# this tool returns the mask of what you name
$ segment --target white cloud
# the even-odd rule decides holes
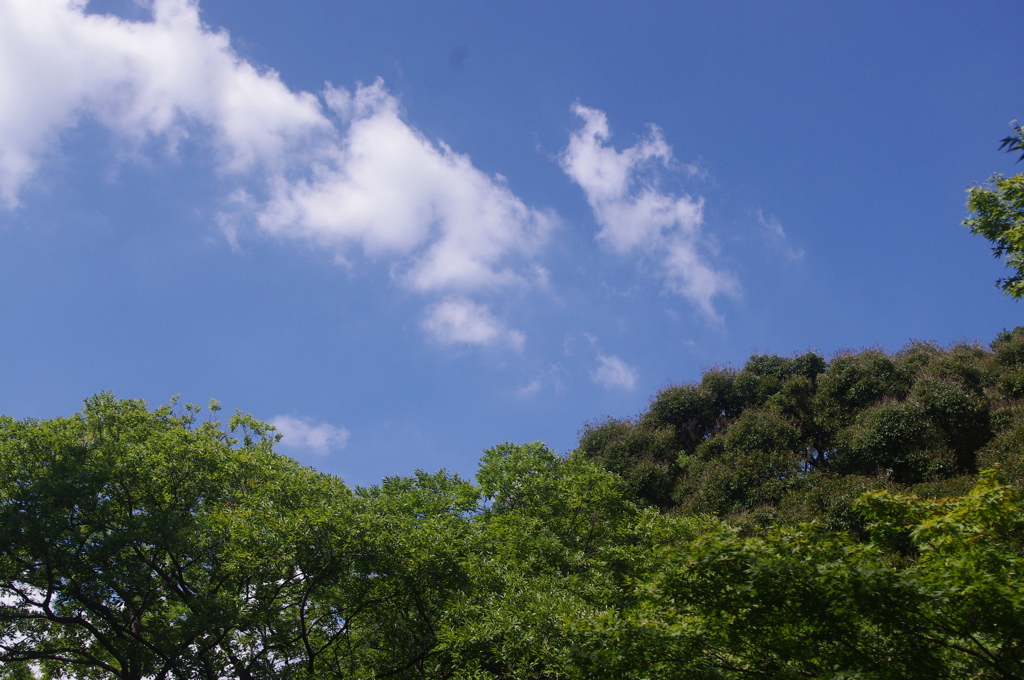
[[[624,255],[639,250],[659,259],[669,289],[686,297],[711,318],[718,318],[712,301],[719,295],[735,295],[740,287],[733,274],[713,268],[700,253],[703,242],[700,232],[703,221],[703,200],[684,195],[679,197],[663,192],[651,181],[645,181],[641,172],[655,162],[669,168],[673,160],[672,151],[657,126],[651,126],[647,137],[623,152],[607,144],[611,136],[606,115],[601,111],[576,104],[572,109],[584,122],[583,128],[571,134],[569,144],[560,158],[563,171],[583,189],[600,229],[596,237],[617,254]]]
[[[599,353],[598,358],[600,365],[592,374],[593,380],[607,389],[621,388],[629,391],[633,390],[638,379],[638,374],[636,369],[614,355],[609,356]]]
[[[464,298],[456,297],[446,299],[430,308],[423,323],[423,328],[435,339],[443,344],[462,344],[481,345],[506,344],[518,350],[522,348],[525,342],[525,335],[520,331],[508,328],[494,318],[487,306],[476,303]]]
[[[344,448],[350,435],[347,429],[327,424],[314,424],[311,420],[287,416],[276,416],[268,422],[283,436],[279,445],[285,448],[308,449],[319,455],[326,455],[332,450],[338,450]]]
[[[259,224],[270,233],[308,239],[326,247],[360,246],[371,256],[389,255],[399,257],[399,279],[413,289],[426,292],[487,289],[528,282],[532,268],[522,274],[509,264],[510,259],[533,256],[544,243],[555,220],[551,215],[529,208],[498,179],[491,178],[473,166],[469,158],[442,144],[436,146],[400,119],[398,103],[379,80],[370,86],[361,86],[353,93],[332,86],[327,92],[327,102],[349,126],[343,140],[306,179],[278,183],[267,206],[260,212]]]
[[[0,0],[0,201],[13,209],[25,184],[36,173],[45,156],[59,146],[61,134],[85,117],[101,123],[119,140],[138,147],[154,140],[164,143],[171,154],[184,140],[212,150],[222,172],[236,176],[238,185],[217,223],[234,249],[253,223],[268,234],[307,241],[329,250],[341,262],[352,248],[386,263],[399,283],[414,291],[435,295],[493,292],[504,287],[544,285],[534,259],[556,222],[553,214],[530,208],[508,188],[503,178],[482,173],[465,154],[429,140],[401,119],[399,102],[380,81],[351,91],[327,85],[321,100],[312,93],[291,91],[273,70],[260,70],[234,53],[227,33],[202,24],[197,0],[151,0],[152,21],[135,21],[85,12],[87,0]],[[518,347],[523,335],[506,329],[485,314],[468,311],[460,323],[450,312],[484,309],[462,299],[461,308],[448,301],[434,308],[431,325],[437,335],[458,342],[488,342],[486,327]]]
[[[538,393],[543,389],[544,383],[541,378],[533,378],[529,383],[517,389],[516,394],[521,397],[528,397]]]
[[[790,261],[795,261],[803,258],[805,252],[801,249],[797,249],[790,245],[785,232],[780,222],[774,218],[769,219],[765,217],[762,211],[758,210],[758,221],[762,229],[762,235],[767,242]]]
[[[20,187],[36,172],[41,157],[54,147],[62,131],[75,125],[81,116],[91,116],[128,141],[141,142],[152,136],[164,136],[170,149],[200,128],[209,134],[224,171],[243,172],[260,165],[277,169],[285,154],[307,147],[312,138],[331,134],[333,129],[313,94],[291,92],[273,71],[262,72],[233,53],[226,33],[211,30],[200,22],[197,5],[189,0],[154,0],[152,22],[134,22],[107,15],[85,14],[85,0],[3,0],[0,4],[0,197],[10,208],[17,204]]]

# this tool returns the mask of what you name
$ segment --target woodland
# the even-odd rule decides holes
[[[484,452],[475,479],[422,471],[356,489],[275,452],[276,432],[251,416],[176,402],[158,408],[105,393],[88,398],[81,413],[48,420],[0,420],[0,678],[235,679],[378,678],[669,680],[679,678],[1022,678],[1024,670],[1024,326],[1000,333],[989,344],[912,342],[894,353],[871,349],[834,355],[754,355],[740,368],[712,367],[698,381],[668,386],[637,417],[587,422],[575,450],[561,457],[542,444],[502,444]],[[1013,273],[998,284],[1012,299],[1024,296],[1024,177],[995,177],[969,191],[967,228],[987,239]],[[1018,125],[1003,147],[1024,154],[1024,131]]]

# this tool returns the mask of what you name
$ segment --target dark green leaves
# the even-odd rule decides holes
[[[634,419],[611,419],[586,426],[576,454],[593,460],[621,477],[631,498],[666,512],[709,512],[749,528],[814,518],[831,526],[857,530],[849,502],[866,488],[925,485],[936,494],[946,485],[952,494],[969,486],[978,468],[978,459],[1002,429],[1021,420],[1017,401],[1024,396],[1023,330],[1001,334],[990,351],[979,345],[964,343],[945,348],[917,341],[892,354],[877,349],[842,353],[827,361],[813,352],[793,357],[754,355],[741,370],[717,367],[706,372],[699,383],[669,387],[656,395],[647,411]]]
[[[1022,151],[1022,155],[1017,161],[1024,160],[1024,128],[1020,125],[1015,125],[1016,121],[1010,123],[1014,130],[1015,134],[1008,136],[1001,140],[999,149],[1011,153],[1018,151]]]

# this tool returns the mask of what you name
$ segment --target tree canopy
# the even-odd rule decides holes
[[[698,384],[667,388],[636,420],[611,420],[585,428],[578,451],[561,457],[542,444],[503,444],[484,452],[475,482],[443,471],[388,478],[373,487],[352,489],[274,452],[274,430],[241,412],[220,423],[220,412],[176,403],[151,410],[143,403],[102,394],[87,400],[82,413],[48,421],[0,419],[0,678],[247,679],[294,678],[598,678],[633,679],[785,677],[914,678],[1016,678],[1024,674],[1024,605],[1019,574],[1024,560],[1020,398],[1024,391],[1024,328],[997,337],[991,348],[916,343],[893,355],[875,350],[823,359],[812,353],[790,358],[755,355],[742,370],[711,369]]]
[[[602,420],[584,426],[577,455],[589,458],[622,477],[632,499],[667,512],[708,513],[750,526],[815,520],[837,530],[862,530],[864,521],[852,509],[854,501],[867,490],[904,490],[931,497],[964,493],[980,469],[1001,462],[1022,435],[1020,415],[1024,385],[1024,327],[1001,333],[988,348],[964,342],[944,349],[931,343],[913,342],[892,355],[877,349],[841,353],[829,360],[813,352],[791,357],[755,355],[740,369],[717,367],[707,371],[699,382],[669,386],[654,396],[648,409],[635,418]],[[1021,484],[1020,470],[1011,462],[1001,473],[1008,483]]]

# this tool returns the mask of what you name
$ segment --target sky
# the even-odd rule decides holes
[[[997,148],[1014,118],[1024,119],[1023,22],[1017,2],[610,2],[317,0],[289,3],[265,0],[0,0],[0,413],[21,419],[68,416],[99,391],[160,405],[173,398],[241,410],[277,426],[281,452],[357,486],[420,469],[474,474],[481,451],[501,443],[541,441],[567,454],[588,422],[637,416],[661,388],[698,380],[708,367],[741,366],[751,354],[835,353],[876,347],[895,352],[911,340],[984,343],[1022,322],[1022,308],[993,287],[1005,270],[984,241],[963,229],[965,189],[991,175],[1024,171]]]

